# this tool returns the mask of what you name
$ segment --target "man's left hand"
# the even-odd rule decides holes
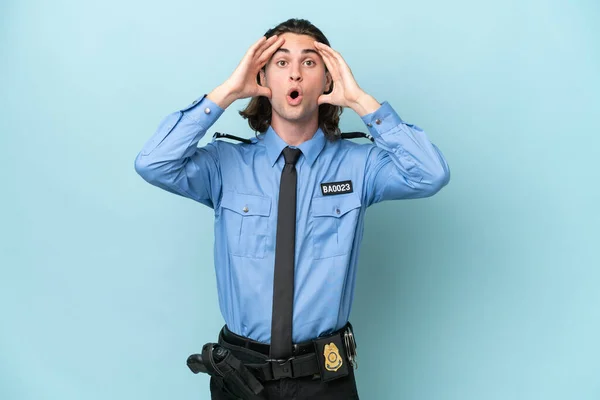
[[[333,80],[333,90],[328,94],[321,95],[317,101],[319,105],[326,103],[343,107],[347,107],[351,108],[361,116],[375,111],[381,106],[378,102],[359,87],[349,67],[339,52],[324,44],[314,41],[315,48],[322,57],[327,68]]]

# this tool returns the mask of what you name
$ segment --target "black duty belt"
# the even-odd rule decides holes
[[[328,381],[348,375],[350,368],[357,367],[355,342],[351,324],[347,323],[342,329],[326,336],[294,345],[292,357],[282,360],[269,359],[270,346],[235,334],[225,327],[220,331],[218,343],[208,343],[203,346],[201,354],[193,354],[188,357],[187,364],[193,373],[203,372],[212,376],[216,385],[237,399],[258,400],[264,399],[264,387],[261,382],[276,380],[283,378],[297,378],[309,376],[318,376],[322,382]]]
[[[237,335],[224,326],[219,335],[219,344],[235,352],[251,351],[259,353],[265,357],[264,363],[245,363],[247,367],[255,373],[260,380],[265,381],[275,380],[283,378],[296,378],[317,375],[325,382],[348,374],[348,367],[356,367],[356,345],[352,329],[352,325],[348,322],[343,328],[329,335],[293,345],[293,356],[284,360],[277,360],[269,359],[270,345]]]
[[[222,339],[225,343],[240,347],[246,348],[246,349],[258,352],[268,357],[270,353],[270,345],[247,338],[238,335],[232,332],[225,325],[220,333]],[[300,355],[314,353],[315,349],[313,340],[293,345],[293,356],[298,356]]]

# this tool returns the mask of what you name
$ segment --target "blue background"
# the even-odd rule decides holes
[[[290,17],[305,17],[321,28],[349,64],[360,86],[380,101],[388,100],[406,121],[422,127],[448,158],[453,177],[449,185],[433,198],[379,204],[368,210],[352,318],[359,343],[358,389],[363,399],[473,400],[600,399],[600,299],[598,129],[600,77],[600,7],[596,1],[402,1],[336,2],[238,1],[208,2],[179,0],[164,2],[106,0],[102,2],[54,1],[4,1],[0,7],[0,177],[2,185],[0,245],[0,396],[1,400],[209,399],[207,377],[192,374],[185,365],[186,357],[214,339],[223,322],[218,310],[212,252],[212,210],[148,185],[134,172],[133,159],[165,115],[181,108],[227,79],[249,46],[269,28]],[[253,135],[237,112],[247,101],[236,101],[211,129],[246,136]],[[349,108],[342,114],[342,130],[367,130]]]

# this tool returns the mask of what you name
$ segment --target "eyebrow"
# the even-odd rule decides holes
[[[303,54],[306,54],[311,53],[318,54],[318,52],[314,49],[304,49],[300,52]],[[273,55],[273,56],[279,52],[290,54],[290,50],[286,48],[279,48]]]

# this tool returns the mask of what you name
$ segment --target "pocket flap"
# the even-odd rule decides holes
[[[344,195],[337,195],[321,197],[312,199],[312,215],[316,217],[324,216],[335,217],[340,217],[344,215],[348,212],[361,206],[361,202],[359,196],[355,193]]]
[[[269,216],[271,209],[271,199],[268,197],[256,195],[242,194],[235,192],[224,192],[221,202],[221,206],[244,216],[256,215],[263,216]]]

